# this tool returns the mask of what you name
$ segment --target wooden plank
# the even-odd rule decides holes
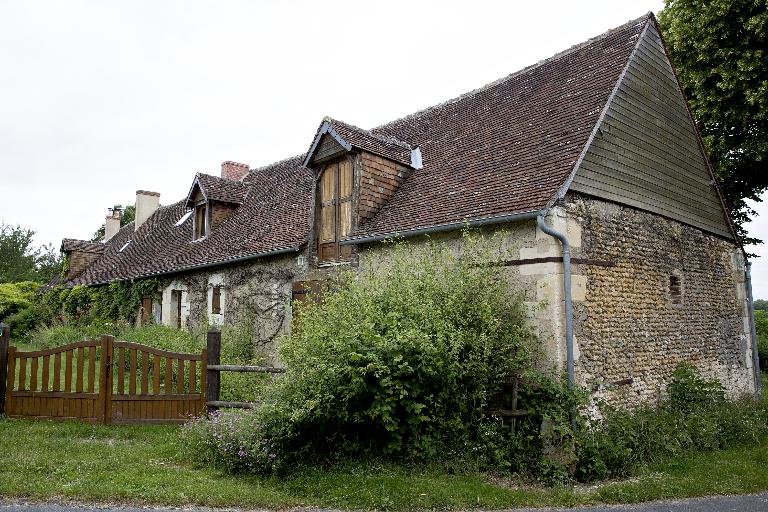
[[[142,360],[141,375],[142,373],[141,382],[141,394],[148,394],[148,383],[149,361],[149,355],[147,351],[142,351]]]
[[[48,391],[49,384],[50,378],[50,368],[49,370],[50,358],[52,356],[43,356],[42,361],[43,359],[43,364],[41,384],[41,391]]]
[[[119,351],[118,367],[117,388],[117,394],[124,394],[125,390],[124,380],[125,378],[124,371],[125,373],[125,348],[120,346]]]
[[[200,385],[200,390],[199,405],[201,409],[206,406],[205,405],[207,389],[207,380],[208,364],[207,350],[203,349],[201,353]]]
[[[176,389],[178,394],[182,394],[184,391],[184,374],[185,376],[184,367],[184,359],[177,359],[178,365],[177,374],[176,385],[177,383]]]
[[[95,386],[95,379],[96,357],[96,348],[92,346],[89,349],[88,380],[88,386],[87,388],[89,393],[93,393]]]
[[[191,359],[189,366],[189,372],[188,389],[189,393],[194,393],[196,390],[196,373],[197,375],[196,361]]]
[[[165,394],[157,395],[150,394],[144,395],[140,394],[130,395],[115,395],[111,398],[113,402],[134,402],[145,401],[150,402],[155,401],[159,402],[179,400],[197,399],[199,395],[195,393],[182,393],[180,394],[174,393],[170,395],[163,395]]]
[[[76,382],[76,392],[81,393],[83,390],[83,380],[84,358],[84,347],[79,347],[77,353],[77,359]]]
[[[154,355],[158,355],[161,357],[167,357],[176,358],[180,357],[186,359],[194,359],[199,360],[200,356],[196,354],[186,353],[171,352],[136,343],[124,341],[114,341],[114,348],[123,348],[127,350],[133,349],[147,352]]]
[[[9,365],[8,360],[8,350],[10,339],[10,327],[0,322],[0,416],[6,412],[6,405],[7,373],[7,369]]]
[[[154,394],[160,394],[160,385],[161,363],[160,356],[155,354],[153,357],[153,366],[152,370],[153,378],[153,386],[152,386]]]
[[[164,385],[166,394],[171,394],[173,391],[172,368],[173,368],[173,359],[168,356],[165,360],[165,380]]]
[[[8,348],[8,363],[6,379],[6,393],[5,414],[12,414],[16,411],[15,400],[15,393],[14,388],[16,377],[16,348],[12,346]]]
[[[26,357],[20,355],[19,360],[19,381],[18,390],[26,390],[26,376],[27,362]]]
[[[113,412],[112,410],[113,378],[113,346],[114,338],[111,336],[102,336],[101,354],[100,379],[98,414],[102,423],[107,424],[111,424]]]
[[[37,389],[38,375],[38,358],[36,357],[31,358],[31,363],[30,380],[29,389],[33,391]]]
[[[64,386],[66,392],[70,392],[72,388],[72,377],[73,355],[73,350],[67,350],[65,360],[65,381]]]
[[[242,365],[233,365],[211,364],[206,366],[208,370],[218,371],[222,371],[260,373],[286,373],[284,368],[264,366]],[[557,261],[562,261],[562,256],[561,258]]]
[[[61,387],[61,352],[59,352],[54,355],[53,380],[53,391],[60,391]]]
[[[31,397],[54,398],[67,398],[90,399],[94,399],[98,395],[95,393],[90,393],[82,392],[82,393],[58,391],[49,391],[45,392],[41,391],[32,391],[28,390],[20,391],[15,391],[15,396],[22,397]]]
[[[129,394],[136,394],[137,363],[137,353],[136,349],[129,349],[130,365],[128,386]]]

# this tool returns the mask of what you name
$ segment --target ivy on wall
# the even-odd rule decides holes
[[[39,296],[37,300],[27,308],[11,316],[7,320],[17,336],[22,336],[35,327],[59,324],[78,325],[99,325],[123,323],[128,324],[135,323],[143,297],[148,295],[156,299],[159,295],[159,281],[155,279],[144,279],[134,281],[118,282],[96,287],[76,286],[72,288],[56,287]]]

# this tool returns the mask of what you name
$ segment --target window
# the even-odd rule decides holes
[[[207,235],[208,227],[208,223],[207,208],[206,204],[199,204],[195,208],[194,236],[193,240],[197,240],[203,238]]]
[[[317,253],[319,262],[327,262],[347,260],[351,252],[351,246],[342,246],[338,243],[348,235],[351,229],[352,209],[352,165],[350,160],[346,158],[328,165],[322,171],[318,187]]]
[[[682,298],[682,293],[681,280],[679,276],[675,275],[669,275],[669,295],[670,299],[673,304],[681,304]]]
[[[212,290],[211,309],[211,314],[221,314],[221,286],[213,286]]]

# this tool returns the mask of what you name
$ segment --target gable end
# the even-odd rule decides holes
[[[659,34],[654,24],[650,23],[631,58],[592,140],[575,172],[570,190],[605,199],[655,213],[730,239],[734,238],[726,213],[699,142],[698,135]]]

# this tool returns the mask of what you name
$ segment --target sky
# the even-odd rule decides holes
[[[306,151],[323,116],[328,115],[367,129],[467,92],[663,6],[661,0],[587,0],[558,2],[416,1],[180,1],[0,1],[0,221],[36,230],[35,243],[58,245],[63,237],[89,239],[113,204],[133,204],[137,188],[159,192],[162,205],[185,198],[195,172],[219,173],[221,161],[232,160],[259,167]],[[768,298],[768,250],[749,248],[766,256],[753,264],[755,297]],[[763,216],[751,224],[753,235],[768,240],[768,208],[760,204]]]

